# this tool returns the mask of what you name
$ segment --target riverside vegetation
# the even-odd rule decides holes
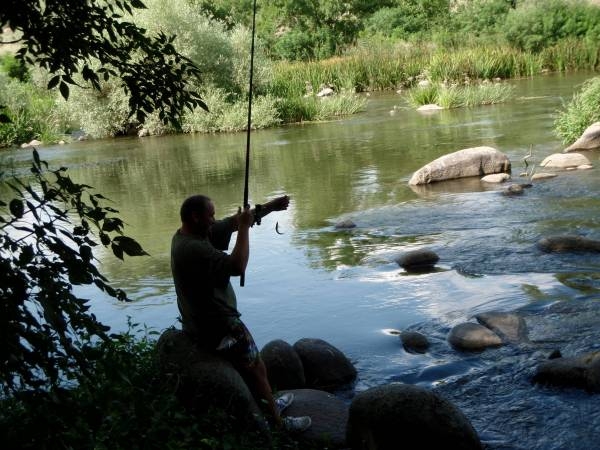
[[[482,80],[506,79],[559,71],[596,70],[599,64],[600,8],[585,1],[571,0],[476,0],[461,2],[446,0],[383,0],[373,2],[328,0],[314,4],[279,1],[258,6],[257,41],[252,127],[260,129],[286,123],[329,119],[355,113],[364,108],[366,99],[357,92],[412,88],[422,79],[433,83],[425,90],[412,89],[407,101],[411,104],[437,103],[446,108],[493,103],[506,100],[511,94],[510,87],[503,83],[480,84]],[[147,0],[145,10],[137,10],[132,20],[150,33],[176,30],[175,48],[200,67],[203,83],[194,86],[209,107],[210,114],[198,106],[182,116],[179,129],[164,124],[156,113],[148,114],[143,123],[129,115],[129,98],[114,79],[101,83],[101,90],[72,88],[68,102],[63,101],[57,89],[46,91],[49,75],[19,67],[9,53],[0,60],[0,101],[12,122],[0,125],[0,146],[15,145],[35,138],[44,142],[56,142],[78,128],[91,137],[107,137],[132,133],[144,128],[149,134],[236,131],[246,129],[251,3],[240,0],[175,0],[167,5],[157,0]],[[584,125],[563,117],[560,113],[556,130],[565,141],[584,130]],[[314,95],[324,86],[332,86],[337,94],[323,99]],[[567,109],[578,110],[587,91]]]

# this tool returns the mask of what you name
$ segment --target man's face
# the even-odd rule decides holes
[[[209,201],[206,208],[203,212],[193,214],[194,228],[194,232],[201,235],[206,236],[212,226],[215,222],[215,211],[214,204],[210,201]]]

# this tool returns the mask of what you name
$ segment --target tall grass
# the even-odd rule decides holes
[[[417,107],[428,104],[436,104],[447,109],[501,103],[509,99],[514,91],[514,87],[505,83],[491,83],[487,82],[474,85],[462,85],[454,84],[448,85],[444,83],[435,83],[425,87],[417,87],[410,90],[406,99],[412,107]]]
[[[485,46],[461,48],[450,51],[444,48],[425,45],[379,41],[372,39],[356,46],[344,56],[321,61],[281,63],[275,66],[273,80],[268,90],[278,97],[303,96],[309,90],[317,90],[322,84],[330,84],[336,87],[364,91],[396,89],[413,84],[419,76],[425,76],[432,81],[461,82],[466,80],[505,79],[536,75],[549,71],[563,71],[583,69],[597,69],[600,65],[600,48],[587,41],[564,40],[538,53],[522,51],[508,46]]]
[[[557,134],[562,138],[564,143],[571,143],[575,141],[590,124],[600,121],[600,77],[596,77],[586,81],[583,85],[579,92],[575,94],[570,102],[564,106],[563,110],[559,114],[555,122],[555,129]]]

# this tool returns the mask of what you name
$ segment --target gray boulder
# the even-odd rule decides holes
[[[511,178],[509,174],[505,173],[495,173],[497,174],[492,174],[484,176],[481,180],[482,182],[491,183],[502,183],[510,179]]]
[[[302,362],[300,358],[292,346],[283,340],[275,340],[266,344],[261,351],[261,356],[267,369],[268,378],[273,390],[294,389],[303,388],[306,384]]]
[[[346,448],[346,429],[348,418],[348,407],[345,402],[329,393],[323,391],[310,389],[289,390],[295,395],[294,401],[290,407],[284,411],[283,416],[310,416],[312,421],[312,427],[294,437],[310,448]]]
[[[432,269],[439,260],[439,256],[431,250],[427,249],[417,249],[419,250],[410,251],[403,254],[396,259],[397,264],[409,272],[418,272]]]
[[[557,153],[547,156],[540,164],[540,166],[545,167],[552,167],[565,169],[572,168],[576,168],[579,166],[590,165],[590,161],[583,155],[579,153]]]
[[[307,386],[316,389],[328,391],[333,391],[343,387],[353,382],[356,378],[357,372],[354,366],[342,352],[332,345],[321,339],[303,338],[296,342],[293,346],[302,361]]]
[[[528,334],[526,322],[520,315],[514,313],[496,312],[489,312],[476,315],[475,317],[477,321],[497,334],[506,342],[515,343],[523,342],[528,340]]]
[[[563,235],[559,236],[550,236],[542,239],[537,243],[540,249],[545,252],[600,252],[600,241],[586,238],[580,236]]]
[[[438,395],[421,387],[401,384],[391,384],[373,388],[357,395],[350,405],[347,433],[347,444],[354,450],[396,450],[402,448],[444,449],[470,450],[482,449],[482,445],[475,431],[469,421],[459,409]]]
[[[157,343],[157,354],[159,366],[162,374],[172,380],[177,389],[177,395],[189,410],[200,415],[210,413],[216,410],[222,412],[231,417],[231,424],[240,431],[261,431],[267,434],[265,419],[241,376],[228,361],[213,354],[199,349],[183,331],[174,329],[168,329],[162,334]]]
[[[510,171],[511,165],[510,161],[506,155],[499,151],[491,147],[478,147],[465,149],[449,154],[443,156],[431,162],[415,172],[409,181],[409,185],[415,185],[426,184],[438,181],[467,177],[477,176],[481,177],[485,175]]]
[[[570,152],[580,150],[590,150],[600,148],[600,122],[596,122],[588,127],[578,139],[572,144],[563,151],[565,152]]]
[[[479,351],[484,350],[490,347],[502,346],[502,339],[494,332],[480,324],[467,322],[455,326],[448,335],[448,340],[451,345],[458,350],[475,351]]]
[[[424,353],[430,348],[430,343],[426,336],[418,332],[412,331],[402,331],[400,335],[400,339],[402,343],[405,350],[410,353]]]
[[[533,379],[535,383],[551,385],[561,387],[571,387],[583,389],[593,392],[600,392],[600,353],[599,351],[572,357],[561,357],[549,360],[539,365]]]

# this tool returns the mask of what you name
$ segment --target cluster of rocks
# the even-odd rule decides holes
[[[511,162],[505,154],[492,147],[481,146],[472,148],[463,149],[440,157],[422,167],[413,174],[409,181],[409,185],[413,186],[424,185],[440,181],[479,176],[484,183],[503,183],[510,180]],[[562,170],[583,170],[592,169],[593,165],[587,157],[576,151],[586,151],[600,148],[600,122],[596,122],[586,129],[580,138],[561,153],[554,153],[544,158],[540,164],[540,167]],[[556,177],[556,172],[537,172],[533,169],[531,173],[526,172],[519,174],[533,181]],[[513,195],[523,193],[523,187],[531,187],[530,183],[524,184],[512,184],[503,192],[507,195]],[[529,154],[522,159],[526,162],[533,155]]]
[[[350,404],[332,394],[340,389],[351,387],[357,376],[355,367],[340,350],[323,340],[304,338],[291,345],[281,340],[270,341],[261,351],[270,382],[277,392],[294,392],[295,401],[283,414],[294,416],[310,415],[312,419],[312,426],[296,438],[313,448],[389,449],[397,448],[399,439],[417,442],[427,447],[448,446],[452,448],[481,449],[482,445],[470,422],[458,408],[432,391],[419,387],[397,383],[393,383],[369,389],[354,396]],[[241,432],[263,433],[267,443],[269,433],[265,419],[241,376],[228,361],[212,353],[202,351],[181,330],[169,329],[162,334],[157,344],[159,366],[163,375],[176,380],[177,392],[185,407],[198,414],[207,414],[218,409],[231,417],[232,425]]]

